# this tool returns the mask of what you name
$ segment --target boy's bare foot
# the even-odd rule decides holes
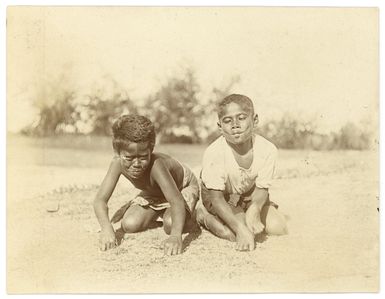
[[[254,236],[249,230],[246,226],[242,225],[238,230],[236,236],[236,250],[243,251],[254,250],[255,248],[255,243]]]
[[[261,221],[260,214],[260,209],[258,205],[256,204],[251,204],[249,208],[247,210],[245,214],[245,218],[246,224],[250,231],[255,235],[261,233],[264,229],[265,227]]]

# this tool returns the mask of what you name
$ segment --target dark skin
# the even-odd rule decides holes
[[[170,236],[162,244],[165,254],[169,255],[180,254],[182,251],[182,233],[186,217],[185,203],[182,195],[179,190],[182,186],[183,174],[183,168],[177,161],[166,155],[152,152],[148,142],[138,143],[132,142],[126,150],[121,150],[118,157],[114,157],[110,164],[109,169],[100,187],[94,202],[94,211],[101,226],[100,243],[101,250],[106,250],[115,247],[117,243],[114,230],[108,216],[108,202],[119,179],[121,174],[125,177],[137,188],[151,193],[156,197],[164,197],[170,204],[169,212],[171,215],[171,229]],[[134,206],[128,209],[125,215],[135,215],[139,222],[138,226],[138,230],[143,230],[158,213],[150,209],[145,209],[139,206]]]
[[[268,197],[268,193],[267,189],[260,189],[256,188],[251,199],[251,203],[246,212],[240,211],[234,211],[225,200],[223,192],[218,190],[208,190],[207,195],[217,215],[224,222],[224,226],[215,216],[209,215],[206,219],[206,223],[210,229],[222,233],[226,239],[233,239],[230,232],[235,233],[236,249],[241,251],[254,250],[255,248],[254,235],[261,232],[264,228],[260,218],[260,213],[263,206]],[[221,131],[232,151],[239,166],[248,169],[251,165],[253,160],[252,141],[252,133],[254,125],[258,123],[258,117],[253,115],[236,103],[230,103],[225,108],[219,119],[218,125]],[[232,232],[227,231],[225,226],[229,227]]]
[[[254,236],[247,227],[244,217],[244,213],[235,214],[225,199],[222,191],[210,190],[209,195],[211,199],[213,207],[218,215],[231,230],[235,234],[236,248],[238,251],[254,250],[255,248]],[[215,227],[214,223],[210,224]]]
[[[198,211],[197,217],[205,217],[205,224],[209,230],[219,237],[232,241],[236,241],[236,249],[240,251],[254,250],[255,248],[254,236],[262,231],[264,227],[260,215],[263,204],[268,198],[268,191],[264,189],[255,188],[250,204],[245,213],[241,208],[231,207],[226,201],[222,191],[214,190],[208,190],[206,195],[202,195],[209,197],[218,217],[207,213],[203,215]]]

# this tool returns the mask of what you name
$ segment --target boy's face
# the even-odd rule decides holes
[[[148,168],[150,163],[152,150],[150,149],[149,142],[143,142],[139,143],[131,142],[127,148],[121,150],[119,155],[120,155],[121,166],[129,177],[136,179],[142,176],[147,168]]]
[[[230,103],[223,108],[223,114],[220,118],[218,124],[227,142],[234,144],[241,144],[247,142],[252,136],[254,124],[255,119],[253,119],[253,115],[249,112],[236,103]]]

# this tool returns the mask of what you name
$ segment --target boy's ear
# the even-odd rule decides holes
[[[217,122],[217,125],[221,134],[222,134],[222,128],[220,122]]]
[[[259,122],[258,114],[257,113],[254,117],[254,125],[257,125]]]

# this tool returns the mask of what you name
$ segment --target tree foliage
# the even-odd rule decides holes
[[[23,130],[23,133],[40,136],[44,136],[63,133],[66,126],[70,126],[74,124],[76,120],[74,116],[75,112],[75,93],[68,85],[68,80],[65,73],[57,78],[52,78],[43,82],[37,88],[34,98],[33,104],[39,110],[38,118],[35,122]]]
[[[258,133],[274,143],[278,148],[291,149],[304,149],[327,150],[348,149],[361,150],[368,149],[371,145],[373,134],[368,128],[359,126],[350,122],[346,124],[337,132],[331,132],[328,134],[322,134],[317,132],[317,127],[314,121],[302,121],[290,115],[286,114],[279,120],[270,120],[263,125],[257,128]]]
[[[85,106],[88,113],[88,120],[92,125],[91,133],[98,135],[111,135],[111,127],[114,120],[124,113],[136,113],[137,109],[129,98],[119,93],[115,93],[110,99],[104,99],[98,96],[89,96],[89,103]]]
[[[43,136],[65,133],[76,133],[104,135],[110,135],[113,121],[121,115],[129,113],[140,113],[146,115],[154,122],[157,134],[157,141],[165,143],[179,142],[186,143],[209,143],[219,136],[215,107],[216,102],[231,93],[235,84],[239,83],[240,77],[233,77],[221,88],[213,87],[210,94],[204,96],[196,78],[194,70],[187,67],[180,76],[174,76],[170,78],[155,92],[147,97],[142,106],[137,106],[131,99],[127,91],[110,77],[98,85],[97,89],[85,95],[80,95],[71,84],[65,74],[42,83],[34,99],[34,103],[39,112],[38,120],[23,130],[24,134]],[[366,149],[373,145],[373,139],[374,133],[370,131],[368,124],[348,123],[341,127],[340,131],[323,134],[319,133],[315,121],[311,120],[306,121],[292,115],[284,114],[281,118],[262,122],[257,128],[258,133],[270,140],[279,148],[328,150],[339,149]]]
[[[191,69],[187,69],[180,78],[176,77],[170,78],[155,94],[148,97],[144,109],[148,117],[154,121],[157,133],[161,142],[176,142],[181,141],[189,143],[196,143],[200,141],[199,134],[201,127],[201,119],[203,115],[203,108],[198,99],[198,95],[200,88],[196,80],[194,73]]]

